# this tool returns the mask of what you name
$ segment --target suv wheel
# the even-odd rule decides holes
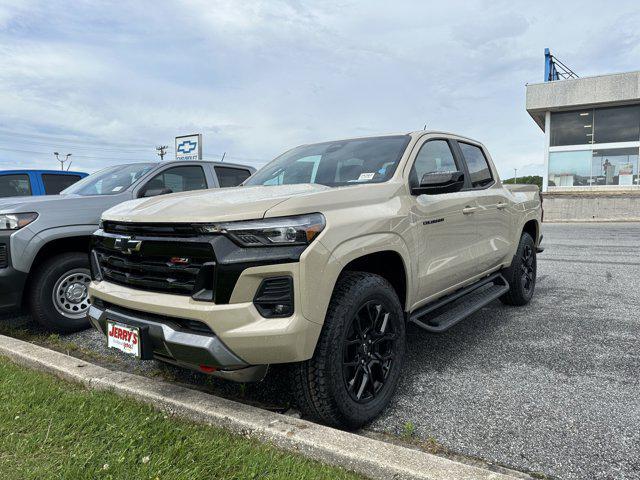
[[[293,366],[292,384],[299,408],[305,415],[332,426],[355,429],[374,419],[388,404],[398,383],[405,354],[405,322],[402,308],[395,291],[388,281],[377,275],[360,272],[349,272],[341,277],[335,288],[322,331],[313,358]]]
[[[89,324],[87,317],[87,311],[89,306],[88,293],[88,286],[91,280],[87,255],[79,252],[72,252],[58,255],[46,261],[37,269],[31,282],[29,294],[29,306],[32,317],[46,329],[60,333],[69,333],[87,328]]]
[[[521,237],[517,251],[510,267],[503,272],[510,286],[510,290],[504,295],[500,299],[504,304],[518,306],[526,305],[532,298],[535,288],[537,268],[535,243],[532,237],[527,233],[523,233]]]

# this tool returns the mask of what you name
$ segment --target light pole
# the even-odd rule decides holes
[[[517,184],[517,168],[514,168],[514,184]]]
[[[64,164],[70,159],[68,158],[72,155],[71,153],[67,153],[64,159],[60,159],[59,157],[59,153],[58,152],[54,152],[54,154],[61,166],[61,170],[65,171]],[[73,162],[70,162],[67,168],[67,172],[68,171],[72,163]]]

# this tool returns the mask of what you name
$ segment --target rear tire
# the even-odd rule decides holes
[[[388,405],[399,380],[406,349],[405,322],[402,307],[395,291],[388,281],[377,275],[361,272],[348,272],[337,282],[314,355],[310,360],[292,365],[292,387],[299,408],[304,415],[331,426],[351,429],[355,429],[371,421]]]
[[[37,322],[47,330],[59,333],[70,333],[88,328],[89,322],[87,317],[88,303],[88,285],[90,281],[89,260],[87,254],[76,252],[69,252],[52,257],[38,267],[34,274],[29,288],[28,297],[30,313]]]
[[[531,236],[525,232],[521,237],[516,254],[513,259],[510,267],[504,270],[503,274],[509,283],[511,289],[499,299],[506,305],[520,306],[525,305],[530,301],[534,294],[536,279],[537,267],[535,242]]]

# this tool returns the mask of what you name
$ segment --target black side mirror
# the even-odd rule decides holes
[[[152,197],[160,195],[168,194],[173,192],[170,188],[164,187],[162,188],[155,188],[147,189],[143,191],[141,197]]]
[[[411,188],[412,194],[417,195],[425,194],[428,195],[432,195],[446,193],[451,193],[459,191],[464,187],[464,173],[460,171],[454,171],[452,172],[441,172],[425,173],[420,181],[419,186],[415,186]]]

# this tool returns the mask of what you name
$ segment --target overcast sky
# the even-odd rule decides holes
[[[155,145],[171,145],[176,135],[203,132],[205,158],[216,159],[225,151],[228,159],[258,166],[290,147],[304,143],[355,136],[430,128],[455,132],[481,140],[488,146],[503,176],[512,176],[514,166],[522,173],[542,173],[543,134],[524,110],[525,84],[543,81],[545,46],[582,76],[640,69],[640,8],[637,1],[615,1],[606,6],[602,1],[471,2],[443,1],[233,1],[192,0],[177,2],[93,2],[0,0],[0,169],[29,167],[56,168],[53,151],[73,154],[73,169],[91,171],[117,163],[157,159]]]

